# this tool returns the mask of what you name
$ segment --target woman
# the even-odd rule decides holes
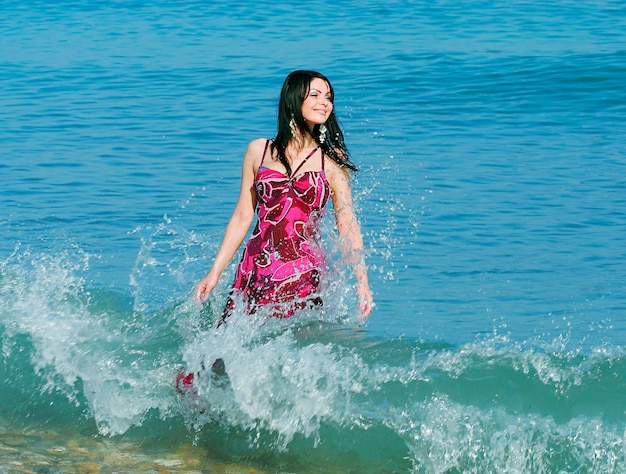
[[[250,142],[243,159],[240,195],[211,269],[197,285],[195,296],[201,302],[206,300],[244,239],[257,211],[257,224],[245,248],[220,325],[240,304],[249,315],[262,310],[274,317],[290,317],[297,310],[321,305],[320,288],[320,275],[325,266],[319,238],[319,222],[329,197],[333,203],[338,231],[342,241],[344,257],[352,267],[356,279],[361,318],[366,319],[372,310],[373,302],[364,261],[362,235],[353,211],[349,170],[357,170],[349,160],[342,132],[339,127],[333,109],[334,91],[326,76],[313,71],[295,71],[288,75],[283,85],[279,103],[277,136],[273,140],[259,139]]]

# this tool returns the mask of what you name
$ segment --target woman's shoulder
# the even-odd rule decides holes
[[[349,179],[349,172],[350,172],[349,168],[341,163],[339,163],[333,159],[329,158],[325,160],[325,163],[327,174],[335,175],[339,176],[343,178],[348,177]],[[339,157],[343,159],[344,158],[343,154],[338,154]]]
[[[269,140],[265,138],[258,138],[249,142],[244,157],[244,166],[251,166],[255,174],[262,160],[266,145],[268,144]]]
[[[258,138],[249,142],[247,146],[245,155],[248,159],[260,157],[264,153],[265,147],[268,142],[267,138]]]
[[[270,141],[266,138],[258,138],[249,142],[247,149],[249,152],[258,153],[263,153],[264,150],[266,146],[266,144]]]

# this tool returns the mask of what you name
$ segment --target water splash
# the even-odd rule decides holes
[[[285,455],[296,452],[303,459],[323,451],[336,466],[346,462],[338,451],[351,450],[350,464],[363,466],[389,459],[395,470],[420,472],[551,471],[562,468],[613,473],[624,461],[623,434],[626,428],[626,413],[619,401],[626,390],[626,357],[622,346],[602,346],[584,352],[562,337],[545,342],[541,338],[519,342],[497,334],[458,346],[411,339],[378,340],[362,327],[354,326],[340,305],[282,320],[235,315],[219,328],[214,327],[222,308],[218,304],[199,306],[185,296],[155,312],[140,313],[133,297],[90,288],[85,275],[89,269],[89,256],[77,249],[49,256],[18,249],[0,267],[0,322],[3,364],[1,384],[13,411],[0,413],[2,419],[47,418],[57,413],[66,425],[68,420],[82,420],[104,436],[176,431],[198,443],[224,443],[226,453],[253,450]],[[195,399],[178,396],[171,382],[181,366],[198,373]],[[212,374],[208,369],[218,357],[224,361],[226,375]]]
[[[88,269],[89,256],[79,250],[52,255],[32,255],[28,251],[17,255],[2,266],[0,277],[0,319],[5,363],[10,365],[16,351],[24,351],[22,341],[26,337],[31,367],[10,367],[17,372],[33,373],[40,391],[39,396],[44,399],[51,393],[60,392],[86,416],[93,418],[102,434],[124,433],[129,427],[141,422],[147,410],[155,408],[167,410],[167,405],[159,396],[161,388],[153,382],[162,378],[162,366],[153,360],[145,358],[148,346],[142,334],[142,327],[132,323],[135,319],[128,303],[115,294],[89,291],[81,275]],[[1,381],[8,391],[18,392],[24,388],[12,386],[10,379]]]

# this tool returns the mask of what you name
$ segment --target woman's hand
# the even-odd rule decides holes
[[[198,284],[196,288],[195,297],[197,302],[201,303],[207,300],[211,292],[217,284],[217,278],[213,277],[212,273],[208,273]]]
[[[374,306],[373,297],[370,289],[367,284],[358,283],[356,289],[358,297],[359,305],[359,319],[366,320],[370,314]]]

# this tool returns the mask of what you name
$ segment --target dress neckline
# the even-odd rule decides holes
[[[318,174],[325,175],[325,170],[310,170],[301,172],[297,174],[294,174],[290,177],[284,172],[276,169],[270,168],[264,165],[260,165],[257,171],[257,178],[261,171],[265,171],[274,172],[280,175],[285,179],[294,181],[300,179],[301,177],[310,173],[313,174]]]
[[[273,171],[280,174],[284,177],[291,181],[295,180],[301,176],[309,173],[324,172],[324,161],[323,150],[322,153],[322,170],[314,170],[306,171],[299,173],[298,172],[303,166],[317,151],[320,147],[318,146],[313,149],[300,163],[292,173],[291,176],[283,171],[268,167],[264,164],[265,156],[268,148],[269,140],[268,140],[262,157],[261,162],[257,170],[257,177],[262,168],[263,169]]]

